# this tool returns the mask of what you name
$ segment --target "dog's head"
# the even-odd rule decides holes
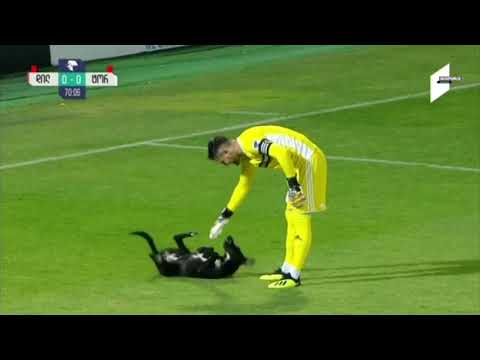
[[[240,248],[236,245],[232,236],[228,236],[224,243],[224,249],[230,256],[231,257],[242,264],[245,264],[249,262],[249,259],[246,258]]]

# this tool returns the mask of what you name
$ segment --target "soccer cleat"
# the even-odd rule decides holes
[[[278,281],[283,279],[287,277],[287,275],[283,273],[281,269],[280,268],[270,274],[261,275],[260,280],[269,281]]]
[[[269,284],[268,288],[275,289],[284,289],[293,288],[301,285],[301,283],[300,279],[296,280],[289,276],[287,276],[289,277]]]

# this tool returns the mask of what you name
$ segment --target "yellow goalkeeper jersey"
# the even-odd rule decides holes
[[[295,177],[299,173],[305,172],[308,164],[313,162],[314,156],[319,154],[323,158],[323,153],[315,144],[302,134],[287,128],[276,126],[258,126],[247,129],[236,139],[244,154],[240,162],[241,169],[241,173],[239,181],[226,207],[234,212],[240,206],[251,187],[252,181],[257,168],[268,168],[281,170],[287,178]]]

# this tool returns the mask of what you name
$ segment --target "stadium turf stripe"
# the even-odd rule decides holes
[[[0,165],[0,171],[50,162],[76,158],[119,150],[147,145],[151,142],[165,142],[196,137],[245,128],[252,126],[271,123],[273,122],[278,123],[330,113],[383,104],[411,99],[429,95],[429,91],[425,91],[414,94],[410,94],[384,99],[364,102],[304,113],[295,114],[287,116],[274,117],[262,120],[249,122],[227,127],[214,129],[198,132],[177,136],[154,139],[102,148],[58,156],[49,157],[27,161],[10,164]],[[450,91],[472,88],[480,86],[480,82],[453,87]],[[479,169],[472,169],[476,171]]]
[[[433,168],[438,169],[451,170],[456,171],[475,172],[480,173],[480,169],[460,166],[454,166],[434,164],[429,163],[417,162],[411,162],[391,160],[376,159],[366,158],[346,157],[342,156],[327,156],[327,159],[332,160],[373,163],[385,164],[389,165],[408,166],[416,166]],[[175,144],[159,143],[153,142],[149,142],[144,145],[167,147],[182,149],[192,149],[197,150],[206,151],[206,147],[196,146],[191,146]]]

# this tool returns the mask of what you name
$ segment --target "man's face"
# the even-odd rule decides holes
[[[240,154],[237,153],[233,144],[231,143],[228,143],[221,145],[218,151],[216,159],[217,162],[222,164],[226,166],[233,164],[239,165],[240,161]]]

